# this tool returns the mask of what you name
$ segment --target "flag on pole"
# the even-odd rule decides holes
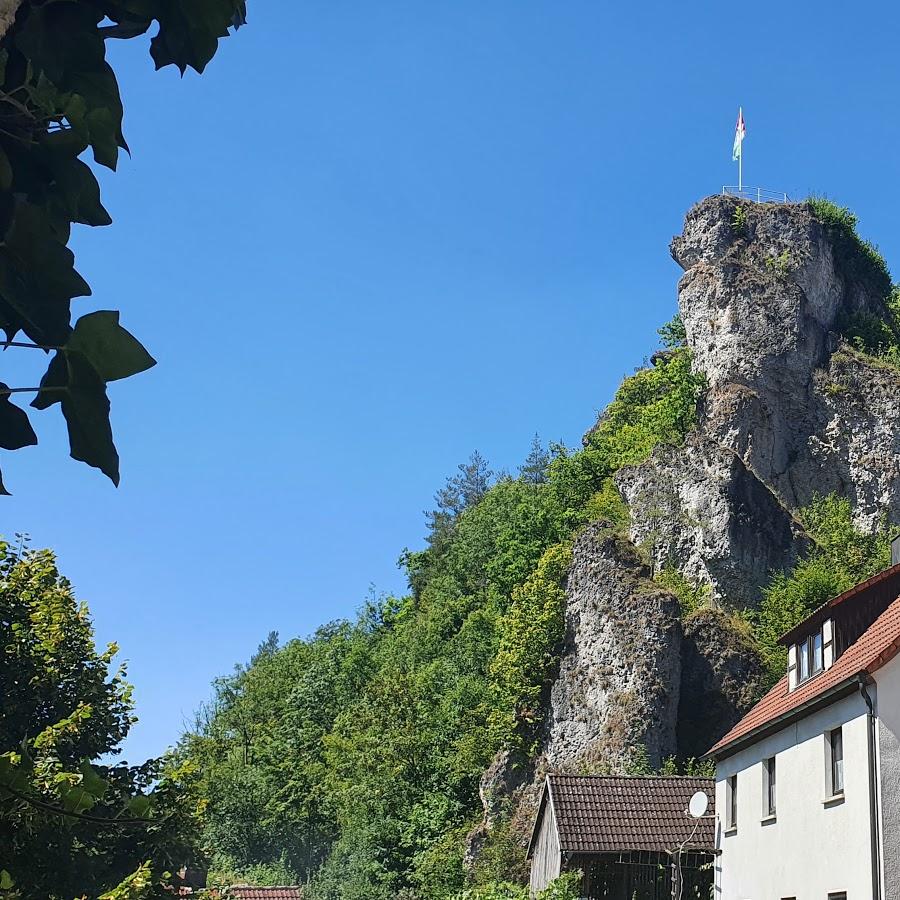
[[[745,136],[746,130],[741,108],[739,108],[739,113],[737,121],[733,147],[733,161],[738,161],[742,155],[742,143]]]

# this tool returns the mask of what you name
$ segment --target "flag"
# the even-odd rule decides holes
[[[733,147],[733,161],[740,160],[742,153],[742,142],[745,136],[746,130],[741,108],[739,108],[739,113],[737,121]]]

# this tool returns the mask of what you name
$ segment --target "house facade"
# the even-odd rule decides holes
[[[695,820],[687,812],[691,797],[700,790],[713,799],[713,779],[685,777],[630,777],[551,774],[546,777],[528,851],[531,862],[530,892],[534,897],[562,873],[577,870],[583,872],[580,897],[600,900],[670,900],[677,885],[683,900],[708,900],[712,884],[713,830],[714,814]]]
[[[728,900],[900,900],[900,560],[900,538],[892,547],[892,567],[826,603],[781,639],[788,651],[787,671],[779,683],[707,754],[716,760],[715,898]]]

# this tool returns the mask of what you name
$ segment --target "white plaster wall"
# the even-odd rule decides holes
[[[716,900],[777,900],[793,896],[801,900],[826,900],[828,892],[847,891],[848,900],[871,900],[872,887],[866,706],[857,693],[718,763],[716,779],[717,845],[721,850],[716,869]],[[843,801],[827,803],[827,777],[825,759],[825,732],[843,725],[844,776],[845,788]],[[762,760],[776,755],[777,815],[774,822],[763,823]],[[724,833],[726,779],[736,772],[738,777],[738,826],[734,834]]]
[[[900,657],[896,657],[875,674],[877,689],[877,733],[879,753],[879,797],[881,810],[882,870],[883,900],[900,900]]]

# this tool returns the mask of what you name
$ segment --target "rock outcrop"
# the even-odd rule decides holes
[[[815,496],[836,492],[851,499],[857,526],[873,530],[885,517],[900,522],[900,373],[854,350],[838,335],[842,319],[856,313],[882,313],[884,291],[861,266],[854,266],[807,204],[756,205],[726,197],[710,197],[689,210],[682,235],[672,240],[671,253],[685,271],[678,285],[679,309],[695,368],[707,379],[697,427],[681,447],[661,446],[645,462],[619,470],[614,480],[632,516],[627,536],[602,523],[591,524],[577,537],[566,591],[566,637],[558,676],[550,693],[543,750],[527,777],[493,773],[499,795],[516,798],[520,811],[534,801],[538,770],[625,772],[639,757],[654,767],[670,756],[691,757],[704,753],[754,702],[765,684],[760,660],[732,610],[755,605],[772,572],[789,568],[809,545],[798,514]],[[708,585],[711,606],[683,619],[676,599],[651,580],[663,567],[673,567],[695,583]],[[496,814],[496,800],[485,800],[486,821]]]
[[[672,256],[686,270],[678,289],[679,308],[696,368],[705,375],[708,384],[696,433],[679,449],[663,448],[643,464],[620,471],[615,479],[632,512],[631,539],[647,549],[657,566],[672,565],[693,579],[708,583],[716,599],[735,606],[754,605],[771,571],[789,567],[806,545],[795,512],[819,494],[837,491],[852,498],[857,524],[870,529],[885,514],[900,519],[900,374],[878,367],[843,344],[836,330],[842,317],[857,312],[881,312],[881,296],[838,259],[827,230],[813,217],[807,204],[756,205],[721,196],[703,200],[688,213],[683,234],[672,241]],[[743,209],[739,225],[734,211]]]
[[[680,631],[678,601],[652,581],[650,569],[639,557],[633,545],[601,522],[587,527],[576,540],[567,588],[566,633],[560,672],[551,692],[547,765],[554,770],[589,767],[593,770],[620,771],[636,748],[644,747],[651,765],[658,765],[676,750],[676,722],[680,681]]]

